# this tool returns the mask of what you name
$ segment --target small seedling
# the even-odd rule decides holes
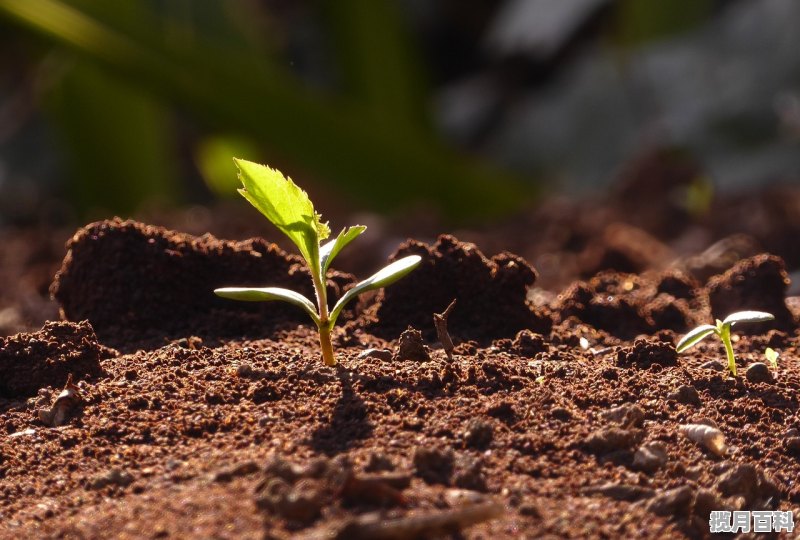
[[[741,311],[729,315],[723,320],[716,319],[716,325],[707,324],[696,327],[684,336],[675,347],[678,353],[683,352],[690,348],[712,333],[717,335],[723,343],[728,361],[728,366],[730,371],[733,376],[737,374],[734,354],[731,339],[731,327],[736,323],[743,323],[766,322],[774,319],[773,315],[769,313],[757,311]]]
[[[326,277],[331,263],[343,248],[366,230],[365,226],[357,225],[343,229],[336,238],[320,246],[320,242],[330,237],[330,228],[320,220],[321,216],[316,213],[307,193],[277,170],[244,160],[234,159],[239,171],[239,178],[244,187],[238,192],[294,242],[309,267],[318,305],[295,291],[274,287],[255,288],[249,287],[225,287],[213,291],[220,297],[244,301],[264,301],[281,300],[302,308],[307,312],[318,328],[322,357],[325,364],[331,366],[336,364],[331,341],[331,332],[338,317],[346,304],[364,292],[384,287],[402,278],[420,264],[421,258],[416,255],[405,257],[385,267],[369,278],[360,282],[346,292],[330,311],[327,302]]]
[[[779,357],[779,352],[778,352],[770,347],[767,347],[764,352],[765,357],[770,366],[777,371],[778,367],[777,361]]]

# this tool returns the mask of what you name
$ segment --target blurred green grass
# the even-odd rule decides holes
[[[232,163],[223,148],[248,152],[238,157],[269,162],[292,163],[291,170],[307,172],[359,206],[379,211],[398,211],[418,201],[433,202],[446,216],[462,221],[501,215],[535,197],[535,185],[446,146],[432,130],[426,105],[427,92],[422,65],[393,2],[352,0],[319,3],[325,24],[330,25],[341,82],[336,91],[316,89],[286,68],[269,45],[271,35],[259,34],[251,4],[209,0],[200,3],[84,0],[0,0],[0,15],[57,46],[48,59],[58,58],[61,70],[46,94],[47,111],[66,143],[74,179],[74,197],[85,208],[101,203],[115,211],[130,211],[149,198],[167,201],[181,199],[180,184],[175,177],[172,107],[196,121],[208,136],[193,148],[197,162],[217,195],[226,191],[223,169],[229,166],[231,189],[236,180]]]

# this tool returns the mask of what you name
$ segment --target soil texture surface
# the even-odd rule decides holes
[[[642,224],[601,227],[607,241],[572,258],[571,283],[515,254],[441,235],[431,243],[408,239],[390,258],[421,254],[422,266],[391,287],[362,299],[348,310],[332,337],[340,365],[328,367],[321,362],[316,331],[298,308],[277,303],[243,304],[213,296],[215,286],[286,286],[312,297],[310,278],[300,259],[263,240],[227,241],[119,219],[93,223],[72,235],[51,289],[63,319],[0,339],[0,538],[343,538],[707,538],[711,510],[789,510],[800,521],[800,370],[797,308],[784,258],[763,252],[700,251],[679,257],[653,237],[673,215],[641,214]],[[740,309],[763,309],[777,316],[773,323],[735,326],[734,337],[738,376],[728,373],[722,344],[712,336],[680,355],[674,345],[687,330]],[[330,273],[328,284],[332,301],[357,281],[350,273]],[[433,319],[456,301],[445,317],[448,341]],[[767,346],[780,353],[774,365],[764,357]]]

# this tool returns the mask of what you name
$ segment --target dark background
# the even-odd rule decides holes
[[[625,0],[477,0],[205,1],[0,0],[0,218],[6,223],[49,221],[78,223],[115,214],[140,216],[176,207],[194,207],[237,196],[232,155],[275,165],[308,189],[323,215],[365,211],[395,215],[424,211],[444,223],[470,224],[515,214],[548,193],[570,196],[605,193],[629,162],[654,149],[666,148],[696,164],[696,178],[674,195],[701,207],[705,198],[768,183],[797,181],[800,164],[800,6],[795,1]]]

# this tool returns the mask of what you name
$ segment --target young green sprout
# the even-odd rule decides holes
[[[731,327],[736,323],[743,323],[766,322],[774,319],[773,315],[769,313],[757,311],[741,311],[729,315],[723,320],[716,319],[716,325],[707,324],[696,327],[685,335],[676,346],[677,353],[683,352],[690,348],[712,333],[717,335],[723,343],[728,361],[728,367],[733,377],[737,374],[734,354],[731,339]]]
[[[770,366],[774,370],[778,370],[778,365],[777,361],[779,357],[779,353],[771,347],[767,347],[764,352],[765,357]]]
[[[322,223],[306,192],[278,171],[265,166],[239,159],[233,159],[239,170],[239,178],[245,188],[238,190],[247,200],[295,243],[309,268],[317,301],[316,305],[306,297],[292,290],[274,287],[253,288],[249,287],[225,287],[213,291],[220,297],[244,301],[263,301],[282,300],[304,309],[315,323],[318,329],[323,362],[332,367],[336,362],[331,341],[331,332],[345,305],[364,292],[384,287],[402,278],[420,264],[421,258],[415,254],[394,262],[347,291],[330,310],[327,302],[326,277],[331,263],[343,248],[366,230],[365,226],[357,225],[343,229],[337,237],[321,245],[321,241],[331,236],[327,223]]]

